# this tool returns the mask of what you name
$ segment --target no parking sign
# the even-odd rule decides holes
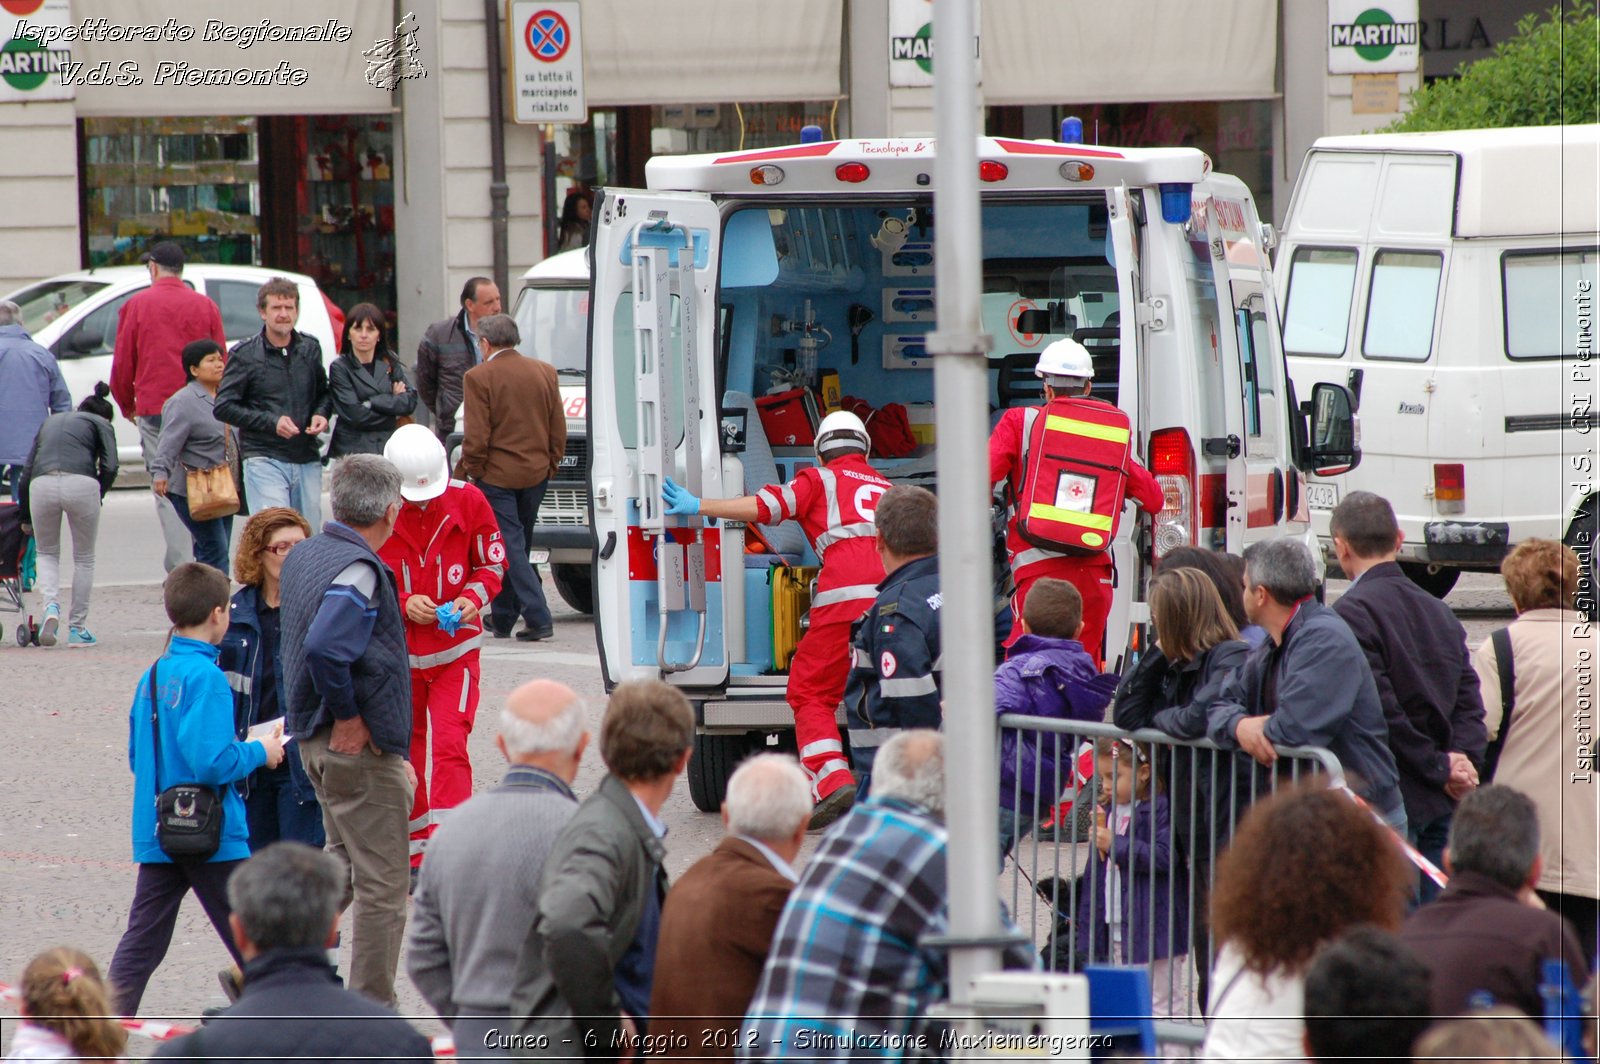
[[[580,3],[575,0],[513,0],[508,28],[511,39],[513,115],[518,123],[583,123],[587,117],[580,32]]]

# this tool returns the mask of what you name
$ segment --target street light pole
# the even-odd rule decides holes
[[[975,0],[939,0],[934,4],[936,151],[934,174],[937,327],[927,346],[935,358],[935,376],[942,631],[946,790],[952,1003],[968,1004],[972,979],[1001,967],[999,910],[994,859],[998,849],[993,674],[993,591],[987,445],[987,355],[992,339],[981,330],[982,275],[981,220],[978,190]]]

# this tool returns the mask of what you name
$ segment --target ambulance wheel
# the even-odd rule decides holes
[[[551,567],[552,577],[560,597],[572,608],[584,614],[593,614],[593,590],[590,566],[573,564],[553,564]]]
[[[739,763],[751,751],[747,735],[697,734],[687,770],[691,798],[696,808],[703,812],[718,812],[724,799],[728,780]]]
[[[1461,570],[1453,567],[1433,567],[1425,563],[1400,562],[1401,568],[1412,581],[1435,597],[1441,599],[1445,598],[1458,581]]]

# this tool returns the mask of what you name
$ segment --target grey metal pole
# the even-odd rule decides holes
[[[505,150],[504,99],[506,90],[503,81],[500,12],[500,0],[485,0],[484,7],[491,169],[489,189],[492,250],[492,278],[505,299],[510,301],[508,235],[509,222],[507,173]]]
[[[994,756],[993,623],[990,506],[987,458],[987,354],[992,339],[981,331],[982,254],[976,147],[978,102],[973,42],[976,0],[939,0],[934,6],[936,145],[934,194],[936,243],[936,330],[928,340],[935,357],[936,417],[944,694],[952,1003],[969,1004],[972,979],[1000,968],[998,887],[996,874],[998,785]]]

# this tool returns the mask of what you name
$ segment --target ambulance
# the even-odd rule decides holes
[[[933,359],[936,205],[931,138],[805,142],[791,147],[651,159],[646,190],[603,188],[594,212],[589,363],[589,484],[594,535],[597,636],[606,684],[655,677],[681,687],[695,707],[698,732],[690,770],[691,796],[701,810],[718,809],[728,774],[747,752],[779,743],[793,721],[784,697],[789,656],[802,628],[808,582],[819,562],[794,527],[763,528],[665,515],[660,489],[668,476],[700,497],[740,496],[816,463],[810,440],[816,417],[847,396],[880,410],[901,403],[911,444],[869,459],[891,480],[936,488]],[[984,329],[995,341],[987,362],[990,413],[1042,401],[1033,364],[1052,340],[1072,336],[1093,352],[1096,396],[1121,407],[1131,420],[1138,456],[1162,483],[1166,507],[1152,520],[1124,520],[1111,549],[1118,581],[1106,639],[1108,663],[1123,661],[1149,617],[1144,592],[1151,563],[1183,543],[1239,552],[1250,541],[1291,534],[1312,542],[1301,470],[1354,467],[1360,454],[1349,389],[1337,382],[1321,383],[1302,407],[1285,372],[1268,253],[1271,240],[1246,187],[1193,149],[1127,149],[983,137],[976,142],[981,195]]]
[[[1367,413],[1366,464],[1357,472],[1309,481],[1314,526],[1327,546],[1330,509],[1350,490],[1367,489],[1390,499],[1405,536],[1399,564],[1422,586],[1443,598],[1463,570],[1495,571],[1511,545],[1531,537],[1563,539],[1592,561],[1596,517],[1593,305],[1600,246],[1600,125],[1323,137],[1310,150],[1291,201],[1276,269],[1291,376],[1303,391],[1325,380],[1346,383]]]

